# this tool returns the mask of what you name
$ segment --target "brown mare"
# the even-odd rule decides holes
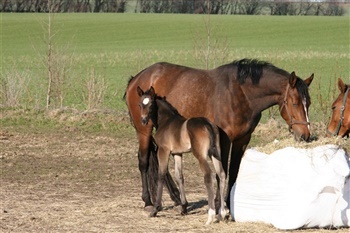
[[[182,168],[182,154],[191,151],[199,162],[200,167],[204,174],[204,181],[208,194],[208,203],[209,207],[207,224],[213,223],[215,216],[215,210],[214,189],[211,171],[207,158],[210,157],[213,163],[216,173],[219,178],[218,186],[220,187],[220,198],[221,202],[218,217],[218,222],[226,216],[224,201],[225,175],[220,156],[219,133],[217,126],[213,124],[205,118],[201,117],[186,119],[163,98],[157,96],[153,87],[145,92],[140,88],[136,89],[140,97],[140,105],[141,116],[140,120],[143,125],[147,125],[150,118],[157,131],[154,135],[154,139],[158,147],[157,157],[159,166],[158,175],[157,195],[153,210],[149,216],[154,217],[161,208],[163,185],[165,176],[168,170],[168,163],[170,154],[174,155],[175,165],[175,175],[180,191],[182,214],[186,214],[188,203],[186,199],[184,188],[184,182]]]
[[[327,132],[327,136],[332,136],[349,137],[350,129],[350,93],[349,95],[350,89],[350,85],[346,85],[339,77],[338,82],[338,87],[340,91],[339,95],[332,105],[332,115],[326,131]]]
[[[294,72],[290,73],[266,62],[255,60],[243,59],[209,70],[204,70],[166,63],[157,63],[143,70],[130,79],[124,95],[131,119],[137,132],[139,143],[138,158],[142,181],[142,196],[146,208],[152,205],[149,189],[148,179],[147,172],[152,170],[149,160],[152,152],[152,124],[143,125],[140,120],[140,96],[136,93],[139,85],[144,91],[152,86],[157,90],[157,95],[166,96],[168,102],[177,109],[180,114],[186,118],[199,117],[206,117],[220,128],[220,136],[221,158],[225,173],[230,175],[227,190],[231,190],[237,176],[240,163],[245,150],[251,138],[252,133],[260,120],[263,111],[274,105],[279,105],[281,115],[288,125],[296,140],[309,140],[310,134],[308,111],[310,100],[308,88],[313,79],[313,74],[308,78],[303,80],[296,76]],[[227,171],[230,148],[231,146],[231,156],[228,174]],[[227,206],[229,207],[230,195],[226,195]],[[174,186],[169,186],[170,193],[175,190]]]

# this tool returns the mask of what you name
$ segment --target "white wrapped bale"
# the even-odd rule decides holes
[[[236,222],[263,222],[271,224],[280,229],[291,229],[316,227],[341,226],[350,226],[350,159],[344,150],[335,145],[325,145],[307,149],[288,147],[275,151],[269,155],[252,149],[247,150],[242,160],[237,180],[231,191],[231,213]]]

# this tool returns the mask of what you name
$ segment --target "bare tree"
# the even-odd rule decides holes
[[[313,9],[315,9],[315,5],[314,3],[307,0],[301,0],[299,6],[299,10],[298,15],[308,15],[312,14]]]
[[[48,8],[49,7],[48,21],[43,24],[43,29],[47,31],[47,48],[46,65],[48,74],[46,98],[46,109],[58,107],[62,107],[65,94],[65,90],[69,74],[70,68],[72,64],[73,55],[69,56],[68,57],[67,52],[70,44],[66,44],[65,47],[59,48],[55,42],[55,38],[58,32],[57,30],[54,30],[54,18],[55,14],[51,10],[58,6],[56,4],[51,5],[53,0],[49,0]]]
[[[241,1],[241,6],[240,8],[242,13],[244,14],[253,15],[258,14],[261,10],[263,6],[262,2],[258,0],[248,0],[244,1]]]
[[[217,63],[221,64],[226,60],[228,53],[228,42],[227,37],[219,39],[214,31],[219,29],[216,27],[212,27],[211,19],[209,12],[204,18],[204,33],[200,31],[201,27],[197,27],[193,38],[194,44],[194,57],[203,64],[204,62],[205,69],[209,69],[214,67],[218,65]],[[208,0],[206,8],[207,7],[206,13],[210,11],[210,3]]]
[[[340,5],[339,1],[335,0],[329,0],[327,6],[327,8],[326,6],[323,13],[324,15],[333,16],[341,16],[345,14],[345,12],[344,8]]]

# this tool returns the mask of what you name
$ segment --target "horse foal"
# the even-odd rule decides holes
[[[175,174],[176,180],[179,186],[182,210],[181,213],[186,215],[188,202],[187,202],[184,189],[184,181],[182,169],[182,153],[192,152],[199,162],[200,167],[204,174],[204,181],[208,194],[208,203],[209,207],[207,224],[213,223],[215,216],[214,188],[211,170],[207,160],[208,156],[211,158],[217,175],[219,179],[218,187],[220,191],[220,207],[217,219],[219,221],[224,218],[226,214],[224,200],[225,178],[225,173],[221,161],[219,139],[219,132],[217,126],[212,123],[204,117],[199,117],[186,119],[178,113],[176,109],[169,104],[165,99],[157,96],[153,87],[145,92],[139,86],[137,90],[140,100],[141,120],[143,125],[146,125],[150,119],[156,128],[154,138],[158,148],[157,154],[159,166],[157,194],[153,210],[149,216],[154,217],[161,208],[161,204],[164,180],[168,167],[168,161],[171,154],[174,156],[175,164]]]

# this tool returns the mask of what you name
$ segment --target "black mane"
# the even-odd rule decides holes
[[[173,115],[179,115],[181,116],[175,107],[174,107],[167,101],[165,97],[161,97],[157,96],[158,97],[154,100],[160,100],[167,109],[171,112],[172,112]]]
[[[274,66],[273,64],[255,59],[248,59],[246,58],[241,60],[237,60],[231,63],[231,65],[237,66],[237,79],[240,84],[246,83],[245,82],[247,78],[251,78],[253,85],[258,84],[263,73],[264,68],[276,73],[282,75],[288,78],[291,74],[284,70]],[[308,87],[303,80],[298,77],[297,79],[296,86],[297,90],[301,97],[305,97],[308,104],[310,104],[310,97],[308,89]]]
[[[245,58],[241,60],[236,60],[230,64],[237,67],[237,79],[241,85],[242,84],[245,83],[246,79],[249,78],[251,79],[253,84],[258,84],[263,73],[264,68],[285,76],[287,77],[291,74],[286,71],[276,67],[270,63],[266,62],[267,61],[262,61],[255,59],[249,59]]]

